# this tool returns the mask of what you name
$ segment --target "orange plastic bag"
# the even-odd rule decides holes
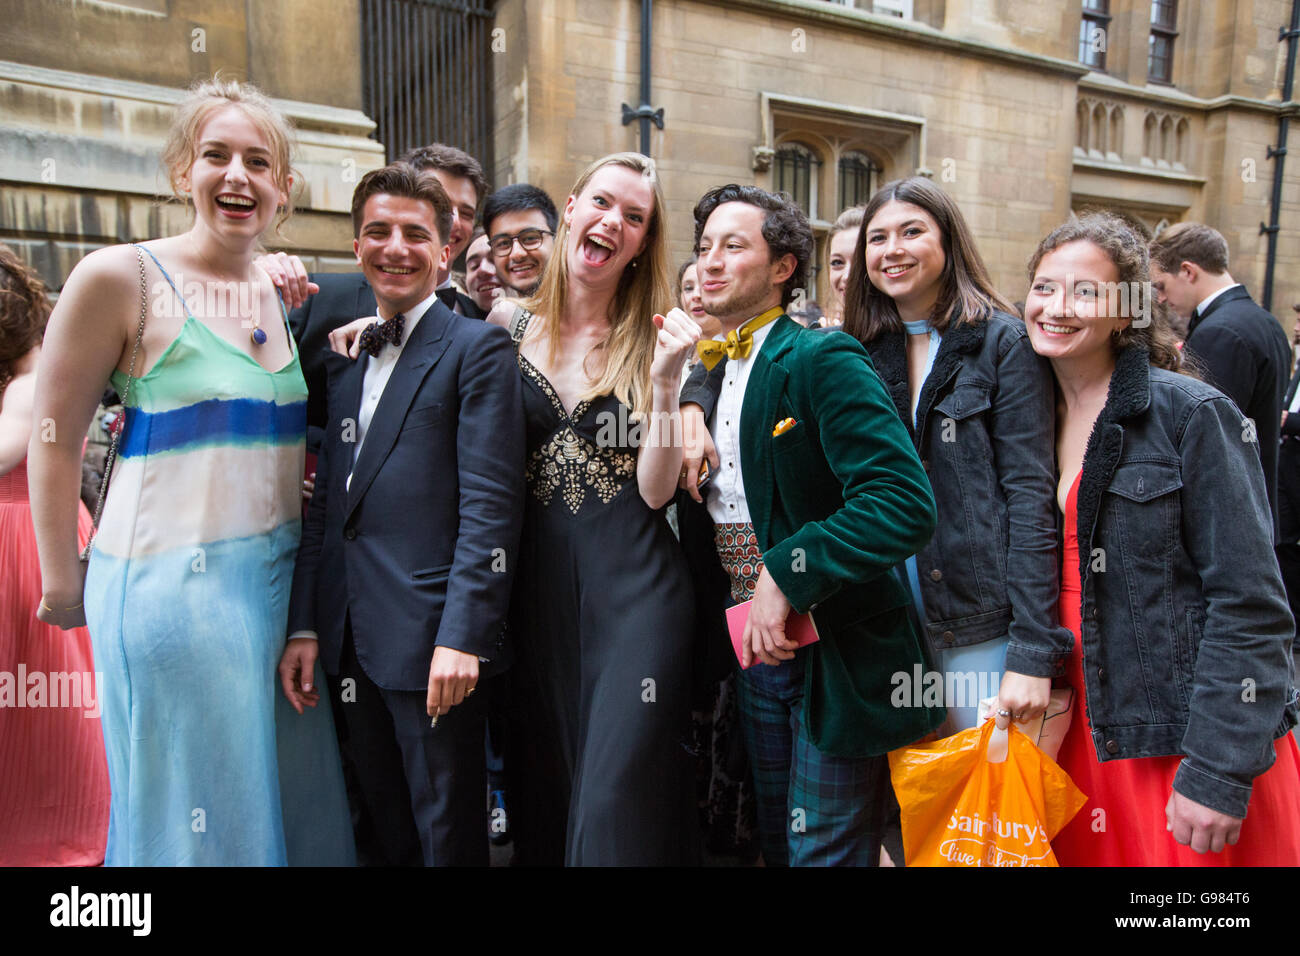
[[[902,748],[889,754],[891,776],[900,806],[905,860],[908,866],[1058,866],[1049,843],[1088,799],[1053,760],[1037,749],[1031,740],[1013,726],[1008,733],[995,730],[993,719],[983,724],[928,745]]]

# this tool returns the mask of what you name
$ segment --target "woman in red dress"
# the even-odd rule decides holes
[[[26,451],[32,428],[31,414],[36,362],[49,309],[43,283],[10,249],[0,244],[0,866],[98,865],[104,858],[109,809],[109,788],[90,639],[85,627],[65,631],[39,622],[33,612],[43,593],[27,486]],[[83,546],[92,526],[89,513],[81,505],[78,529]]]
[[[1180,369],[1183,361],[1162,314],[1150,299],[1146,242],[1118,217],[1095,213],[1067,223],[1043,240],[1031,261],[1026,320],[1033,348],[1051,362],[1058,386],[1057,434],[1058,503],[1065,515],[1060,620],[1076,637],[1065,671],[1079,703],[1057,760],[1090,800],[1052,844],[1061,865],[1300,865],[1300,758],[1289,728],[1295,724],[1295,695],[1289,661],[1294,629],[1272,546],[1272,521],[1253,433],[1229,398]]]

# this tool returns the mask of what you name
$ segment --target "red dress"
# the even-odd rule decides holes
[[[1079,481],[1077,476],[1067,498],[1059,621],[1076,636],[1067,667],[1068,682],[1076,690],[1074,715],[1058,756],[1058,763],[1090,799],[1051,844],[1061,866],[1300,866],[1300,757],[1294,737],[1289,733],[1275,742],[1277,759],[1269,770],[1255,779],[1239,842],[1218,853],[1199,854],[1177,843],[1166,827],[1166,809],[1181,756],[1119,759],[1101,763],[1096,756],[1082,698],[1084,685],[1081,631],[1081,599],[1076,504]]]
[[[39,622],[35,615],[42,588],[24,461],[0,478],[0,866],[98,865],[104,858],[109,812],[109,787],[90,638],[85,627],[66,631]],[[84,506],[79,507],[78,533],[83,545],[93,522]]]

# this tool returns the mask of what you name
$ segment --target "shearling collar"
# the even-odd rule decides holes
[[[924,426],[925,418],[940,388],[947,383],[960,367],[963,355],[976,353],[983,347],[988,321],[980,320],[951,326],[942,335],[940,346],[930,373],[919,397],[916,420]],[[883,333],[866,346],[878,373],[889,390],[897,411],[919,445],[919,439],[913,428],[904,331]]]
[[[1123,442],[1123,428],[1121,422],[1146,412],[1150,405],[1150,363],[1148,350],[1143,345],[1134,345],[1119,353],[1109,385],[1106,403],[1094,425],[1086,447],[1077,498],[1077,536],[1079,544],[1080,578],[1086,587],[1090,569],[1091,543],[1102,497],[1119,463]]]

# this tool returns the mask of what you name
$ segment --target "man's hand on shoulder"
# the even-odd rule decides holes
[[[508,329],[512,317],[518,305],[518,301],[503,296],[498,298],[485,318],[486,322]]]
[[[264,270],[280,293],[286,309],[293,309],[302,305],[308,297],[319,291],[319,286],[310,280],[302,260],[296,255],[281,252],[262,255],[253,261]]]

